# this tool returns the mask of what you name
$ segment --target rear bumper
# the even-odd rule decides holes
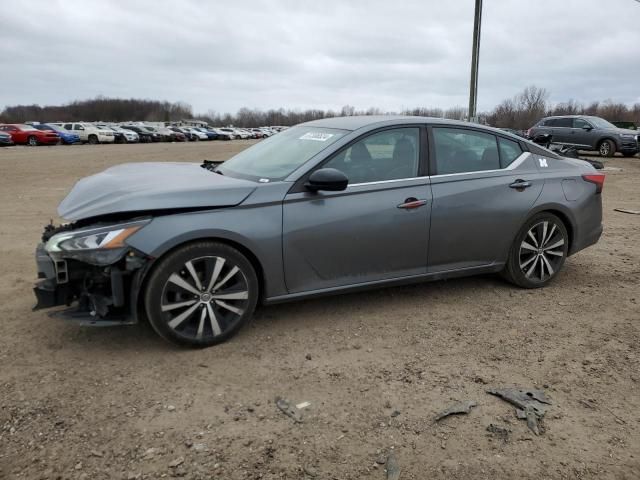
[[[569,255],[572,255],[592,245],[596,244],[599,240],[603,232],[603,224],[598,225],[598,226],[574,239],[569,252]]]

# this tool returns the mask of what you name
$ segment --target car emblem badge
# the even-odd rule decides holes
[[[544,167],[544,168],[548,167],[547,160],[543,158],[540,158],[539,161],[540,167]]]

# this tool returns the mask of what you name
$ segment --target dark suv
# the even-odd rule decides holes
[[[611,157],[618,151],[624,156],[632,156],[640,151],[640,139],[637,131],[619,128],[607,121],[599,117],[570,115],[566,116],[547,117],[541,120],[528,131],[528,137],[533,140],[547,134],[550,143],[574,146],[586,150],[597,150],[602,157]]]

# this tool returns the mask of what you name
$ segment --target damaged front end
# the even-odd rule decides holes
[[[126,240],[149,222],[150,217],[117,224],[84,226],[73,224],[56,227],[48,225],[36,250],[36,260],[39,280],[33,289],[37,300],[34,310],[63,306],[71,307],[51,314],[89,325],[111,325],[132,324],[137,322],[138,295],[143,276],[151,258],[127,245]]]

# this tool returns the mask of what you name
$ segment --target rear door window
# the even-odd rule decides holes
[[[436,161],[437,175],[501,169],[497,142],[497,138],[491,134],[472,130],[440,127],[433,127],[433,133]]]
[[[572,128],[573,124],[573,119],[571,118],[559,118],[561,119],[557,119],[557,123],[555,126],[557,127]]]

